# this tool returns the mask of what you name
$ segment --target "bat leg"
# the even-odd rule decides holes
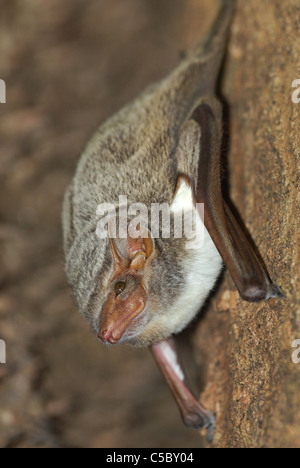
[[[221,115],[220,104],[214,98],[202,103],[194,110],[191,118],[198,123],[201,129],[201,135],[198,171],[198,177],[196,183],[195,192],[197,203],[204,203],[204,223],[209,233],[233,279],[242,298],[250,302],[259,302],[274,297],[284,297],[282,290],[272,282],[269,276],[228,206],[223,199],[221,189],[220,161],[222,141],[222,126]]]
[[[172,393],[180,411],[184,424],[189,427],[195,429],[207,429],[207,437],[209,442],[212,442],[212,437],[214,429],[215,418],[213,414],[207,410],[197,401],[190,388],[187,377],[178,356],[174,339],[170,337],[170,339],[161,341],[150,346],[150,349]]]

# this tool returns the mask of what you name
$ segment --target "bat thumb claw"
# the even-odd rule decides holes
[[[286,299],[286,297],[281,288],[281,287],[275,284],[273,284],[272,287],[270,294],[270,298],[279,298]]]
[[[210,412],[208,412],[209,417],[210,419],[208,423],[206,424],[205,428],[207,431],[206,435],[207,439],[208,442],[211,443],[213,442],[213,435],[215,430],[215,426],[216,418],[214,414]]]
[[[215,417],[214,419],[209,425],[207,428],[207,441],[210,443],[214,442],[213,441],[213,435],[215,428]]]
[[[200,412],[196,411],[188,413],[182,414],[183,421],[186,426],[196,430],[205,429],[207,430],[207,439],[210,444],[213,440],[213,435],[215,428],[215,423],[216,419],[214,414],[209,411],[205,410],[205,414],[202,408]]]

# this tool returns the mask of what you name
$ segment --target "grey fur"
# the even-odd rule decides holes
[[[151,203],[172,203],[179,173],[185,173],[193,179],[196,175],[199,151],[200,131],[197,125],[189,120],[189,116],[199,101],[209,99],[212,106],[219,106],[213,97],[219,70],[223,56],[233,8],[233,1],[226,0],[222,2],[220,14],[212,30],[213,34],[200,45],[195,46],[174,72],[161,82],[149,88],[133,102],[122,109],[103,124],[89,142],[79,162],[75,176],[66,193],[63,210],[64,247],[66,262],[66,273],[81,312],[88,318],[95,332],[97,332],[99,311],[105,299],[110,276],[112,272],[112,256],[108,241],[100,241],[96,234],[96,228],[99,220],[96,214],[97,206],[101,203],[108,202],[118,205],[119,195],[127,195],[129,204],[137,202],[145,203],[149,208]],[[187,287],[182,270],[185,240],[171,240],[158,239],[155,244],[159,254],[149,266],[145,280],[149,287],[149,295],[161,310],[174,301],[183,288]],[[152,339],[160,339],[159,333]]]

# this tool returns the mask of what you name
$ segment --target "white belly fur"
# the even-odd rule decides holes
[[[203,243],[195,248],[187,250],[184,262],[184,266],[186,286],[176,303],[172,305],[171,309],[166,316],[160,317],[160,326],[170,330],[173,333],[177,333],[184,329],[197,314],[201,308],[209,294],[212,290],[222,269],[222,259],[200,217],[197,211],[196,217],[198,226],[202,225],[203,233]],[[181,185],[172,204],[171,209],[173,213],[188,208],[196,212],[193,202],[192,190],[183,179]]]
[[[189,251],[184,268],[186,272],[186,287],[177,302],[173,306],[167,321],[172,321],[172,327],[175,331],[175,333],[179,332],[188,325],[189,322],[194,318],[201,308],[209,294],[212,290],[222,269],[222,260],[206,229],[205,229],[203,246],[201,248]]]

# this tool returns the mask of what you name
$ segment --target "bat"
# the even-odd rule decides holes
[[[136,99],[102,124],[85,148],[72,181],[66,192],[63,209],[63,223],[66,272],[80,311],[90,322],[92,329],[102,342],[108,345],[126,343],[134,346],[149,347],[173,394],[186,425],[193,428],[207,428],[211,440],[215,416],[200,404],[193,395],[178,355],[173,337],[184,329],[198,313],[213,288],[225,263],[243,300],[257,302],[283,296],[280,287],[273,283],[222,195],[220,171],[220,161],[222,137],[222,105],[215,96],[217,83],[224,55],[234,8],[234,0],[222,0],[217,18],[208,36],[192,48],[174,71],[159,83],[152,85]],[[142,216],[133,226],[133,211],[124,214],[120,205],[120,196],[125,196],[129,207],[142,206],[150,212],[153,206],[168,206],[172,226],[184,211],[192,214],[193,226],[203,227],[201,242],[194,239],[193,248],[188,248],[188,237],[185,233],[180,237],[174,227],[169,237],[163,235],[163,228],[159,227],[157,235]],[[99,223],[107,216],[106,236],[99,237]],[[113,216],[98,207],[116,208]],[[200,206],[204,206],[204,216],[201,215]]]

